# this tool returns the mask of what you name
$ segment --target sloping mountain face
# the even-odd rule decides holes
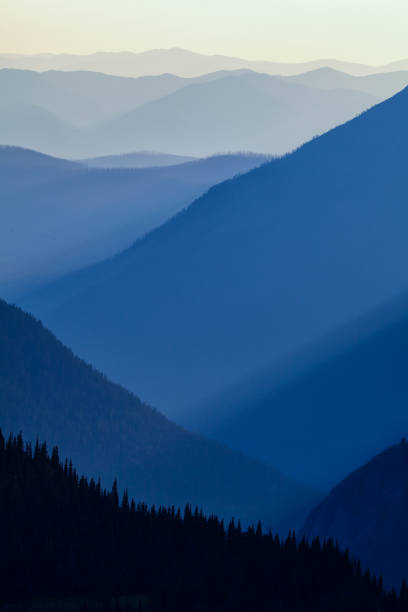
[[[205,156],[221,152],[253,151],[271,154],[285,153],[309,139],[349,119],[377,102],[379,98],[368,93],[345,89],[333,91],[284,81],[280,78],[248,71],[220,72],[193,79],[183,79],[169,75],[128,79],[83,72],[75,73],[53,72],[42,73],[2,70],[0,74],[0,140],[1,144],[25,146],[49,154],[72,158],[82,158],[129,153],[139,150],[150,150],[187,156]],[[21,105],[21,100],[30,100],[31,106]],[[41,112],[43,117],[34,118]]]
[[[116,476],[121,487],[126,486],[132,496],[147,503],[182,506],[189,503],[227,518],[239,517],[246,522],[264,518],[268,524],[284,529],[299,523],[318,498],[313,491],[287,478],[270,467],[204,438],[191,434],[170,422],[163,416],[120,387],[109,382],[106,378],[77,358],[38,322],[20,310],[0,301],[0,419],[3,431],[22,431],[27,440],[46,437],[50,445],[58,445],[63,455],[71,457],[80,471],[101,479],[108,487]]]
[[[403,436],[408,430],[408,383],[406,373],[406,365],[408,358],[408,299],[406,295],[368,317],[340,330],[320,345],[311,347],[284,367],[265,369],[230,389],[205,402],[179,419],[184,425],[276,466],[293,476],[323,489],[329,489],[357,466],[369,460],[373,455]]]
[[[323,67],[329,67],[352,74],[359,75],[408,69],[408,60],[403,60],[382,66],[373,66],[341,61],[333,59],[322,59],[308,62],[290,63],[284,63],[264,61],[251,61],[240,58],[229,57],[220,55],[205,55],[178,48],[169,49],[155,49],[140,53],[120,52],[114,53],[102,52],[86,55],[60,54],[21,55],[17,54],[0,54],[0,67],[34,70],[94,71],[129,77],[137,77],[143,75],[158,75],[169,73],[185,77],[193,77],[216,71],[223,70],[249,69],[270,74],[294,75]]]
[[[274,161],[233,180],[217,185],[182,213],[120,255],[100,265],[64,279],[21,302],[43,319],[75,351],[128,388],[135,389],[172,416],[262,367],[276,363],[338,327],[366,313],[408,288],[405,262],[408,256],[406,233],[408,222],[406,168],[408,133],[408,89],[356,119],[311,142],[289,156]]]
[[[89,169],[81,165],[46,156],[33,151],[9,147],[0,147],[0,190],[2,202],[0,232],[0,290],[3,296],[11,296],[48,279],[107,257],[131,244],[137,236],[141,236],[179,211],[215,183],[260,165],[266,159],[255,155],[222,156],[172,167],[116,170]]]
[[[408,85],[408,70],[401,70],[393,72],[388,72],[362,76],[357,76],[329,68],[322,68],[294,76],[288,77],[281,77],[293,83],[298,83],[312,87],[327,89],[340,89],[355,90],[375,96],[383,100],[394,95]]]
[[[302,531],[309,538],[318,537],[323,540],[329,538],[335,538],[342,547],[347,547],[353,555],[358,556],[364,565],[378,574],[383,574],[386,585],[398,588],[403,578],[408,579],[408,530],[406,518],[408,511],[408,444],[404,438],[400,444],[392,446],[352,473],[333,489],[329,494],[311,513],[307,519]]]

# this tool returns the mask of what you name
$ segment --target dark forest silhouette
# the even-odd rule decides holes
[[[381,580],[361,571],[360,565],[329,540],[322,546],[317,538],[310,545],[303,540],[297,542],[293,532],[284,539],[262,531],[261,525],[244,531],[232,520],[227,527],[214,516],[207,517],[187,505],[183,514],[176,508],[150,508],[130,500],[126,490],[120,503],[116,481],[109,492],[101,488],[100,483],[80,477],[69,461],[61,462],[56,447],[49,457],[46,443],[25,446],[21,434],[6,440],[0,433],[0,535],[2,546],[0,561],[0,603],[22,602],[16,609],[24,609],[24,600],[94,597],[107,609],[118,609],[112,597],[132,595],[127,608],[183,612],[271,610],[278,611],[390,611],[407,610],[408,592],[403,584],[400,600],[394,592],[387,594],[383,591]]]

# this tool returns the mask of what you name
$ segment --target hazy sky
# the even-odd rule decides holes
[[[378,64],[408,57],[408,0],[0,0],[0,52],[29,53],[48,52],[91,53],[95,51],[141,51],[153,48],[183,47],[207,54],[218,53],[256,59],[267,59],[281,61],[299,61],[326,57]]]

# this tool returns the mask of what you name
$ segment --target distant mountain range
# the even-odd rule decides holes
[[[11,54],[0,54],[0,67],[24,69],[43,71],[48,70],[59,70],[72,71],[81,70],[101,72],[121,76],[132,77],[170,73],[185,77],[192,77],[220,70],[228,70],[247,69],[272,74],[292,75],[324,67],[329,67],[359,76],[379,72],[388,72],[400,70],[408,70],[408,59],[402,60],[379,66],[374,66],[331,59],[320,59],[308,62],[290,63],[267,61],[254,61],[219,55],[205,55],[179,48],[170,49],[154,49],[140,53],[122,52],[101,52],[88,55],[52,54],[25,55]]]
[[[200,157],[222,152],[254,151],[274,155],[287,153],[304,142],[355,116],[382,99],[396,92],[408,83],[408,72],[375,77],[367,84],[366,79],[351,79],[350,88],[345,87],[345,75],[333,71],[325,76],[303,75],[303,82],[249,71],[218,72],[192,79],[181,78],[171,75],[133,79],[83,72],[52,72],[40,73],[6,69],[0,71],[0,143],[34,149],[48,154],[75,159],[129,153],[144,150],[187,156]],[[357,89],[361,80],[362,90]],[[315,81],[323,86],[314,86]]]
[[[264,165],[240,177],[215,186],[189,208],[115,258],[54,283],[21,302],[44,320],[69,346],[114,379],[139,392],[166,413],[173,416],[262,367],[278,363],[320,338],[408,289],[405,263],[408,257],[406,195],[406,157],[408,137],[408,88],[353,120],[307,144],[292,154]]]
[[[287,473],[323,489],[332,487],[352,470],[395,441],[408,433],[408,381],[406,375],[406,365],[408,358],[408,296],[404,295],[380,309],[331,335],[319,344],[309,347],[288,363],[262,370],[178,418],[184,425],[263,461],[272,463]]]
[[[63,456],[71,457],[81,473],[85,472],[95,478],[101,477],[103,485],[110,487],[116,476],[121,488],[128,487],[130,495],[146,503],[182,506],[189,503],[229,519],[233,516],[250,523],[262,518],[266,524],[285,530],[302,521],[317,499],[317,494],[312,490],[287,478],[272,468],[202,437],[191,434],[174,424],[122,388],[109,382],[106,378],[76,357],[37,321],[18,309],[0,300],[0,423],[5,436],[11,431],[22,431],[27,441],[46,436],[50,445],[58,445]]]
[[[367,567],[378,575],[382,573],[387,587],[393,586],[398,590],[403,579],[408,579],[408,528],[406,519],[408,512],[408,444],[404,438],[401,443],[390,447],[363,466],[353,472],[332,490],[328,496],[312,511],[306,521],[302,532],[309,538],[319,537],[322,541],[328,538],[333,538],[338,541],[341,547],[350,549],[351,554],[360,558],[364,571]],[[388,417],[388,410],[384,409],[384,417]]]
[[[220,156],[172,166],[149,168],[115,170],[91,169],[79,164],[51,157],[29,150],[12,147],[0,147],[0,190],[2,203],[0,231],[0,291],[3,296],[14,296],[52,278],[110,256],[132,244],[134,240],[167,220],[216,183],[260,165],[268,159],[258,155],[232,155]],[[158,165],[174,161],[174,156],[144,154],[116,158],[88,161],[90,165],[112,167],[146,163],[148,159]]]

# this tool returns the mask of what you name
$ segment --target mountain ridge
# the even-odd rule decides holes
[[[309,68],[318,67],[322,65],[342,68],[356,74],[367,74],[387,70],[397,70],[408,66],[408,60],[400,60],[376,67],[367,65],[333,59],[321,59],[297,63],[249,60],[220,55],[206,55],[179,48],[155,49],[138,53],[126,52],[99,52],[87,55],[53,54],[41,54],[30,56],[14,54],[0,54],[0,65],[11,67],[35,67],[40,70],[48,69],[52,66],[69,70],[76,70],[80,65],[83,69],[100,70],[124,76],[138,76],[142,74],[160,74],[171,72],[185,76],[196,76],[215,69],[254,68],[264,72],[268,71],[272,74],[296,74],[304,71]],[[176,64],[177,59],[181,64]]]
[[[167,411],[183,409],[259,368],[294,354],[299,348],[365,313],[407,289],[403,264],[406,255],[404,194],[406,190],[404,160],[408,128],[406,116],[408,89],[345,124],[305,145],[292,154],[268,163],[244,175],[216,186],[172,220],[105,265],[63,280],[22,303],[45,317],[46,322],[75,350],[126,386],[135,384],[133,371],[145,373],[137,382],[144,395]],[[148,382],[152,371],[161,385]],[[389,200],[389,185],[393,183],[393,199]],[[71,298],[64,306],[66,288]],[[109,343],[111,356],[103,348]],[[85,289],[89,281],[93,290]]]
[[[104,486],[110,486],[116,477],[121,488],[127,487],[130,495],[149,504],[184,507],[187,502],[198,506],[208,513],[217,513],[228,519],[234,516],[247,523],[262,519],[268,524],[284,530],[299,522],[317,498],[314,491],[287,478],[272,468],[202,437],[189,433],[121,387],[110,382],[101,374],[78,358],[37,321],[19,309],[0,300],[0,418],[5,436],[11,431],[21,431],[28,442],[45,437],[50,445],[58,445],[63,456],[70,456],[80,470],[96,478],[100,477]]]

